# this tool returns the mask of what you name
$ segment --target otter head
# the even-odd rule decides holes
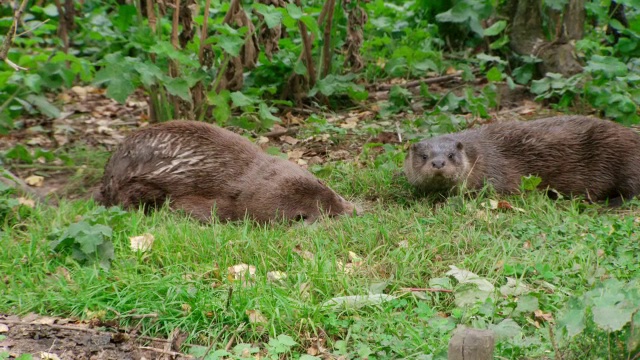
[[[361,211],[357,206],[343,198],[319,180],[311,175],[303,176],[297,174],[278,179],[276,188],[268,189],[269,193],[264,194],[263,199],[254,203],[258,205],[252,212],[257,220],[266,220],[283,219],[293,221],[303,221],[308,224],[312,223],[322,216],[334,217],[344,215],[359,215]]]
[[[443,136],[430,139],[426,139],[412,145],[405,161],[405,172],[410,183],[416,187],[431,191],[444,191],[449,190],[462,182],[468,174],[470,170],[469,161],[463,143],[450,137]]]

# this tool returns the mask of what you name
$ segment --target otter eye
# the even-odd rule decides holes
[[[425,160],[429,159],[428,158],[428,156],[426,155],[422,155],[422,159]]]
[[[453,159],[454,158],[454,154],[452,153],[451,152],[448,156],[449,159]]]

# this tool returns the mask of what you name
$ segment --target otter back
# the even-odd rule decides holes
[[[314,220],[323,213],[338,215],[352,213],[354,206],[335,193],[307,171],[288,161],[265,154],[261,149],[243,137],[219,127],[195,121],[172,121],[147,127],[128,136],[112,155],[105,168],[101,190],[101,202],[107,205],[119,204],[127,208],[140,205],[155,207],[169,200],[172,208],[184,210],[202,221],[209,221],[214,208],[219,218],[226,220],[236,220],[248,217],[261,222],[282,218]]]
[[[566,195],[582,195],[593,201],[618,198],[629,199],[640,193],[640,136],[630,129],[611,121],[581,116],[560,116],[530,121],[521,121],[494,123],[452,134],[426,139],[412,145],[405,162],[405,174],[413,185],[428,191],[438,191],[450,189],[465,183],[470,189],[479,189],[488,181],[499,192],[509,193],[518,191],[522,176],[535,175],[542,179],[541,188],[550,187]]]

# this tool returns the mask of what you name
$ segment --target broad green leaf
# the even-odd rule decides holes
[[[491,26],[483,31],[484,36],[495,36],[499,34],[506,28],[507,24],[508,23],[504,20],[500,20],[495,23]]]
[[[505,296],[519,296],[526,293],[530,292],[529,287],[520,280],[517,280],[511,277],[507,277],[507,283],[500,287],[500,293]]]
[[[233,57],[239,56],[240,52],[244,43],[244,38],[240,36],[222,35],[219,39],[219,44],[223,49],[226,52]]]
[[[575,298],[570,298],[566,306],[566,311],[558,319],[558,328],[566,328],[568,337],[573,337],[579,334],[586,328],[585,310],[585,306],[580,300]]]
[[[297,6],[293,3],[289,3],[286,5],[286,9],[288,13],[293,19],[298,20],[304,15],[303,11]]]
[[[43,96],[33,94],[29,94],[26,98],[26,100],[40,111],[44,115],[50,118],[58,118],[60,115],[60,111],[57,107],[52,104]]]
[[[516,307],[515,312],[520,313],[532,313],[537,310],[539,310],[539,302],[537,297],[530,295],[526,295],[519,298],[518,299]]]
[[[281,23],[283,17],[281,13],[275,9],[274,5],[254,4],[254,9],[263,16],[265,22],[268,28],[271,29],[277,26]]]
[[[487,73],[487,79],[491,82],[497,82],[502,80],[502,72],[496,67],[492,67]]]
[[[277,338],[280,343],[286,346],[292,347],[298,344],[295,342],[291,336],[283,334],[279,334]]]
[[[637,309],[637,308],[612,305],[608,306],[597,306],[592,309],[593,317],[594,322],[602,329],[608,332],[613,332],[621,330],[624,326],[630,322],[633,314]]]
[[[218,94],[214,91],[210,92],[207,97],[209,104],[214,106],[213,112],[215,120],[220,124],[224,124],[231,116],[231,109],[229,103],[230,95],[228,90],[223,90]]]
[[[138,72],[141,81],[143,85],[149,87],[157,82],[157,80],[162,79],[166,76],[162,71],[156,64],[148,62],[135,62],[133,65],[135,70]]]
[[[518,336],[522,333],[522,329],[519,324],[517,324],[514,320],[510,318],[506,318],[499,323],[494,325],[494,324],[490,325],[489,328],[494,331],[498,339],[505,339],[512,338]]]
[[[124,104],[129,96],[135,91],[135,87],[132,81],[127,77],[117,78],[111,79],[107,88],[107,96],[113,99],[122,104]]]
[[[172,95],[177,96],[186,101],[191,102],[191,96],[190,89],[188,85],[186,80],[181,78],[176,78],[166,77],[164,84],[168,92]]]
[[[232,93],[231,92],[230,97],[235,107],[242,107],[251,105],[255,103],[255,100],[243,94],[242,92],[237,91]]]
[[[618,76],[625,76],[628,72],[627,65],[614,57],[595,55],[594,54],[588,62],[587,66],[585,66],[584,70],[590,72],[600,72],[604,74],[607,78],[612,78]]]
[[[259,105],[259,115],[264,128],[270,128],[272,127],[274,123],[279,122],[282,120],[281,119],[272,115],[272,114],[269,107],[263,102],[262,101]]]

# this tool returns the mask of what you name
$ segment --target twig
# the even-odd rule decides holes
[[[316,74],[313,61],[312,54],[312,48],[311,40],[308,34],[306,25],[300,20],[298,21],[299,29],[301,34],[303,45],[303,52],[302,52],[307,69],[309,85],[309,88],[313,88],[315,86],[316,78]],[[301,1],[299,0],[295,0],[296,5],[302,8]]]
[[[159,349],[152,347],[145,346],[141,346],[137,348],[140,349],[152,351],[167,355],[175,356],[179,356],[187,358],[195,358],[191,355],[185,354],[179,352],[163,350],[164,349]]]
[[[201,31],[201,35],[200,44],[198,52],[198,56],[200,64],[203,65],[205,60],[203,59],[205,43],[207,38],[208,38],[207,34],[208,30],[208,23],[210,3],[211,0],[206,0],[205,5],[203,23]]]
[[[327,18],[324,29],[323,44],[322,57],[323,55],[322,68],[322,78],[326,77],[329,73],[331,66],[331,33],[332,27],[333,17],[335,10],[335,0],[330,0],[326,3],[327,9]]]
[[[414,292],[415,291],[434,292],[438,292],[451,293],[454,291],[452,290],[445,289],[429,288],[401,288],[401,290]]]
[[[294,133],[298,131],[298,129],[296,128],[285,128],[287,129],[277,130],[271,131],[264,134],[261,136],[273,138],[285,135],[289,135]]]
[[[459,77],[463,73],[460,71],[454,74],[437,77],[415,80],[409,81],[405,83],[401,84],[387,84],[375,85],[371,87],[379,91],[390,90],[392,87],[397,86],[407,88],[419,86],[422,84],[433,84],[443,82],[454,79]]]
[[[553,326],[551,323],[547,323],[548,327],[550,340],[552,344],[554,351],[555,355],[555,359],[560,360],[562,360],[562,355],[559,350],[557,343],[554,336],[553,330]]]
[[[210,345],[202,356],[203,359],[205,359],[208,354],[216,343],[222,334],[228,329],[228,325],[225,325],[221,331],[217,334],[215,339],[213,339]]]
[[[88,332],[94,333],[107,332],[91,328],[88,328],[71,325],[47,324],[41,324],[25,322],[18,320],[0,319],[0,323],[9,324],[23,325],[28,326],[45,326],[56,329],[63,330],[83,331]]]
[[[29,0],[23,0],[19,7],[14,7],[14,18],[12,24],[9,29],[7,34],[0,48],[0,59],[4,61],[11,67],[16,71],[23,70],[29,70],[19,66],[8,59],[8,53],[10,48],[12,44],[17,31],[18,23],[25,8]]]
[[[402,143],[402,138],[401,131],[399,125],[399,124],[396,120],[395,126],[396,124],[396,129],[399,143]]]

